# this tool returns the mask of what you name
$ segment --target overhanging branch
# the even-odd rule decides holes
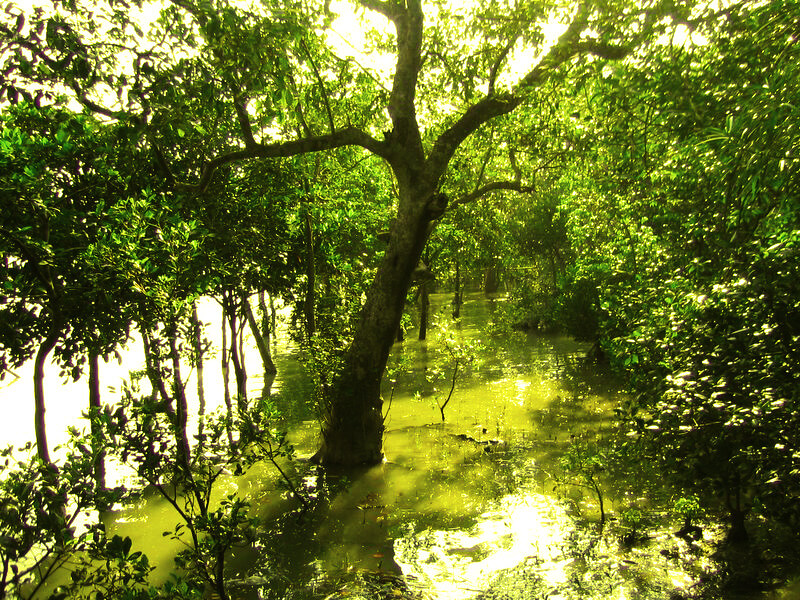
[[[495,118],[511,112],[523,102],[525,91],[542,85],[557,68],[580,53],[590,53],[607,59],[621,59],[630,52],[629,48],[608,44],[592,39],[581,40],[581,36],[589,24],[590,8],[585,4],[581,4],[570,24],[557,41],[528,73],[522,77],[509,93],[503,94],[491,93],[472,105],[446,130],[441,134],[434,144],[428,159],[428,170],[435,178],[443,173],[453,154],[463,141],[485,123]],[[496,73],[492,73],[491,78],[496,78]],[[505,55],[501,52],[499,61]]]
[[[207,188],[216,169],[224,165],[243,160],[262,158],[278,158],[294,156],[301,154],[317,152],[348,146],[360,146],[380,157],[388,159],[386,144],[375,139],[359,129],[354,127],[348,127],[331,134],[272,144],[257,144],[252,147],[228,152],[220,155],[210,161],[204,166],[199,182],[195,184],[178,184],[178,188],[185,192],[192,193],[202,193]]]

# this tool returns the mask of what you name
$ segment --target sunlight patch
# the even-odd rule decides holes
[[[565,567],[569,561],[563,556],[562,543],[566,534],[572,527],[572,522],[561,505],[552,498],[539,494],[531,494],[524,496],[509,495],[501,499],[496,508],[479,516],[477,523],[467,530],[424,530],[416,533],[411,525],[404,536],[394,540],[395,560],[405,576],[412,576],[417,583],[435,598],[453,600],[471,598],[489,587],[501,572],[525,563],[532,564],[545,586],[552,587],[565,583],[566,577]]]

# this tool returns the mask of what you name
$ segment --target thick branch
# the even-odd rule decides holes
[[[224,165],[246,159],[287,157],[348,146],[360,146],[383,158],[388,159],[386,144],[378,141],[357,128],[349,127],[331,134],[272,144],[257,144],[252,147],[233,151],[219,155],[205,165],[198,183],[194,185],[190,184],[183,184],[179,187],[184,191],[191,193],[201,193],[207,188],[216,169]]]
[[[391,92],[387,108],[394,127],[393,140],[406,150],[415,152],[422,156],[422,143],[416,118],[415,99],[418,78],[422,63],[421,58],[423,31],[423,14],[420,0],[406,0],[405,7],[400,5],[379,0],[361,0],[361,5],[384,15],[395,25],[397,37],[397,59]]]
[[[435,177],[442,174],[453,154],[463,141],[489,120],[511,112],[523,102],[523,94],[526,89],[537,87],[547,80],[557,67],[563,64],[582,51],[595,51],[609,50],[589,41],[581,41],[580,36],[588,24],[588,8],[582,4],[568,28],[528,74],[522,78],[509,94],[490,94],[469,107],[463,115],[450,127],[442,133],[434,144],[429,159],[428,170]]]
[[[468,108],[464,114],[451,126],[441,134],[434,144],[428,160],[432,172],[442,174],[453,154],[463,141],[478,129],[483,124],[494,118],[511,112],[522,102],[521,98],[512,94],[498,94],[490,96],[486,96]]]
[[[372,10],[381,14],[394,23],[402,16],[402,9],[397,4],[383,0],[360,0],[360,4],[365,8]]]
[[[114,111],[100,105],[88,98],[86,92],[80,89],[80,88],[77,84],[73,84],[72,88],[75,93],[76,100],[83,106],[96,114],[102,115],[115,120],[119,120],[125,117],[127,113]]]
[[[601,58],[611,60],[618,60],[623,58],[631,52],[631,48],[605,43],[598,40],[589,39],[581,40],[577,45],[577,50],[581,53],[585,53],[592,54]]]

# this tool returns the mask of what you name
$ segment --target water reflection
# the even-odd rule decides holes
[[[566,581],[565,564],[569,561],[563,554],[562,541],[572,522],[561,503],[547,495],[534,493],[521,494],[506,495],[493,503],[492,509],[481,513],[473,527],[462,529],[414,531],[413,525],[408,526],[406,535],[394,541],[395,561],[414,584],[411,586],[443,600],[458,600],[469,598],[496,585],[499,573],[526,563],[533,565],[545,588],[555,589]]]

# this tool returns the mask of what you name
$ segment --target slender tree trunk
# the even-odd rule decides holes
[[[259,326],[254,315],[249,300],[244,294],[242,300],[243,309],[249,326],[262,360],[264,371],[266,373],[273,374],[278,373],[271,355],[269,345],[269,338],[265,340],[262,334],[262,330]]]
[[[497,292],[500,284],[496,265],[493,264],[485,270],[484,279],[484,293],[489,294],[493,294]]]
[[[142,336],[144,350],[147,375],[152,387],[151,400],[155,401],[156,397],[160,395],[165,413],[174,419],[175,417],[175,411],[172,402],[172,397],[167,390],[163,375],[161,363],[161,358],[160,341],[153,337],[146,327],[142,326],[140,328]]]
[[[204,422],[206,407],[206,402],[204,386],[204,358],[205,350],[203,346],[202,333],[202,325],[199,319],[196,302],[192,305],[191,323],[192,339],[195,366],[197,378],[198,410],[198,435],[197,456],[202,453],[203,444]]]
[[[258,295],[258,304],[260,315],[260,329],[261,335],[268,349],[271,349],[272,338],[275,333],[276,319],[274,304],[272,297],[269,297],[269,308],[266,299],[266,294],[262,289]]]
[[[455,273],[453,307],[452,315],[454,319],[460,318],[460,312],[462,301],[461,279],[460,274],[460,261],[456,258],[455,265]]]
[[[46,410],[44,388],[44,370],[47,359],[57,342],[61,334],[61,320],[58,316],[54,315],[47,335],[38,348],[34,365],[34,402],[35,406],[34,421],[38,457],[47,465],[53,466],[50,455],[47,441],[45,416]]]
[[[275,338],[277,338],[277,328],[276,324],[277,318],[277,313],[274,302],[274,299],[272,295],[269,295],[269,304],[270,314],[271,330]]]
[[[305,320],[305,327],[307,339],[312,339],[316,332],[315,310],[316,296],[316,275],[314,245],[312,223],[310,211],[308,209],[305,214],[304,229],[304,237],[306,253],[306,268],[307,286],[303,308]]]
[[[168,326],[167,334],[172,364],[174,395],[176,403],[174,426],[178,452],[179,463],[186,473],[190,473],[191,461],[190,447],[187,430],[188,414],[188,404],[181,375],[180,356],[177,345],[177,325],[173,323]]]
[[[231,333],[229,352],[230,359],[233,364],[237,388],[237,405],[240,410],[246,409],[247,405],[246,380],[246,371],[244,370],[243,361],[241,339],[243,332],[238,319],[235,293],[228,293],[225,298],[224,305]]]
[[[420,301],[420,315],[419,338],[420,341],[426,340],[429,317],[430,302],[427,282],[423,280],[420,284],[419,303]]]
[[[230,395],[229,365],[227,335],[227,331],[228,327],[224,300],[223,296],[221,326],[221,370],[223,381],[224,402],[225,402],[228,419],[226,425],[228,439],[231,446],[233,446],[233,436],[230,422],[233,416],[231,394]]]
[[[98,490],[106,490],[105,453],[102,446],[102,428],[96,419],[100,414],[102,410],[102,402],[100,389],[99,366],[99,356],[97,352],[91,351],[88,353],[89,375],[89,399],[90,415],[92,416],[91,425],[91,432],[92,450],[94,457],[94,476],[96,485]]]

